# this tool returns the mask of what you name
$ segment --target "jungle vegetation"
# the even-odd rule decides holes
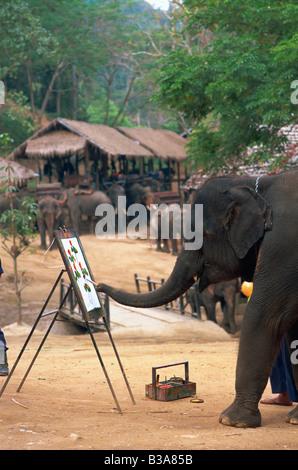
[[[49,120],[58,116],[111,125],[165,127],[180,133],[192,129],[189,156],[194,165],[210,169],[228,166],[248,157],[244,155],[247,147],[259,149],[249,157],[265,161],[275,155],[282,155],[284,140],[279,133],[279,128],[297,124],[298,94],[298,36],[297,29],[298,5],[296,0],[281,1],[277,0],[171,0],[168,12],[154,9],[144,0],[2,0],[0,14],[1,31],[0,44],[0,79],[5,83],[5,105],[0,105],[0,132],[7,132],[17,146],[42,124],[45,117]]]

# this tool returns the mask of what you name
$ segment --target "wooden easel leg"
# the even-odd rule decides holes
[[[48,336],[59,314],[60,309],[62,308],[68,296],[71,289],[71,287],[70,286],[64,297],[61,302],[61,303],[59,307],[55,312],[56,312],[44,336],[42,341],[33,358],[21,382],[18,388],[17,387],[17,392],[20,392],[21,389],[32,367]]]
[[[88,332],[90,336],[95,350],[101,365],[107,381],[111,392],[113,397],[119,413],[122,414],[122,410],[121,409],[115,393],[114,391],[108,375],[105,367],[100,354],[93,334],[89,325],[89,323],[85,313],[83,312],[82,311],[83,316]]]
[[[58,315],[66,300],[72,287],[71,284],[69,287],[60,304],[59,308],[51,312],[44,314],[45,309],[62,276],[62,275],[65,270],[62,270],[45,302],[43,307],[36,320],[19,354],[0,392],[0,397],[1,397],[23,354],[42,316],[49,314],[55,314],[37,350],[16,392],[20,392],[21,389],[47,338],[56,320]],[[82,311],[84,320],[95,350],[101,365],[119,413],[123,414],[120,406],[100,354],[93,334],[90,327],[85,313]],[[131,397],[133,404],[136,404],[125,373],[119,356],[108,325],[104,316],[103,317],[104,323],[106,328],[120,367],[127,387]]]
[[[110,340],[114,350],[116,356],[118,361],[119,366],[121,370],[128,390],[133,404],[135,405],[136,403],[129,384],[123,367],[118,353],[114,342],[109,328],[106,321],[105,316],[103,316],[103,320],[105,324]]]
[[[59,282],[62,276],[65,271],[66,270],[62,269],[56,281],[45,302],[43,307],[34,324],[25,342],[7,378],[3,385],[2,389],[0,391],[0,397],[1,397],[10,379],[13,374],[15,369],[21,358],[32,336],[43,313]]]

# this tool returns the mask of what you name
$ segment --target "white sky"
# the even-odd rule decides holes
[[[163,10],[168,10],[169,5],[169,1],[167,0],[145,0],[149,3],[155,8],[159,8]]]

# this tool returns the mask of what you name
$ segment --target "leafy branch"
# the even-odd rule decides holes
[[[6,173],[8,177],[4,177],[6,188],[4,196],[4,205],[6,198],[8,208],[1,213],[0,220],[0,233],[2,237],[2,244],[3,248],[11,257],[13,261],[14,271],[14,279],[15,291],[17,302],[18,324],[22,323],[21,293],[28,283],[23,283],[24,271],[19,278],[18,270],[17,259],[28,247],[36,235],[35,225],[38,215],[38,206],[34,199],[27,197],[20,199],[17,196],[18,189],[13,184],[13,170],[9,157],[7,157],[7,164],[0,169]],[[11,140],[7,134],[1,134],[0,139],[1,147],[6,150],[11,144]]]

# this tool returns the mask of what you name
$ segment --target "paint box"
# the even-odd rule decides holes
[[[170,401],[188,397],[196,395],[196,383],[189,381],[189,370],[188,361],[184,361],[158,366],[152,367],[152,384],[146,384],[145,391],[146,397],[157,400],[162,401]],[[170,378],[169,380],[159,381],[159,377],[156,374],[157,369],[165,368],[175,366],[180,365],[185,365],[185,378],[177,377],[175,376]]]

